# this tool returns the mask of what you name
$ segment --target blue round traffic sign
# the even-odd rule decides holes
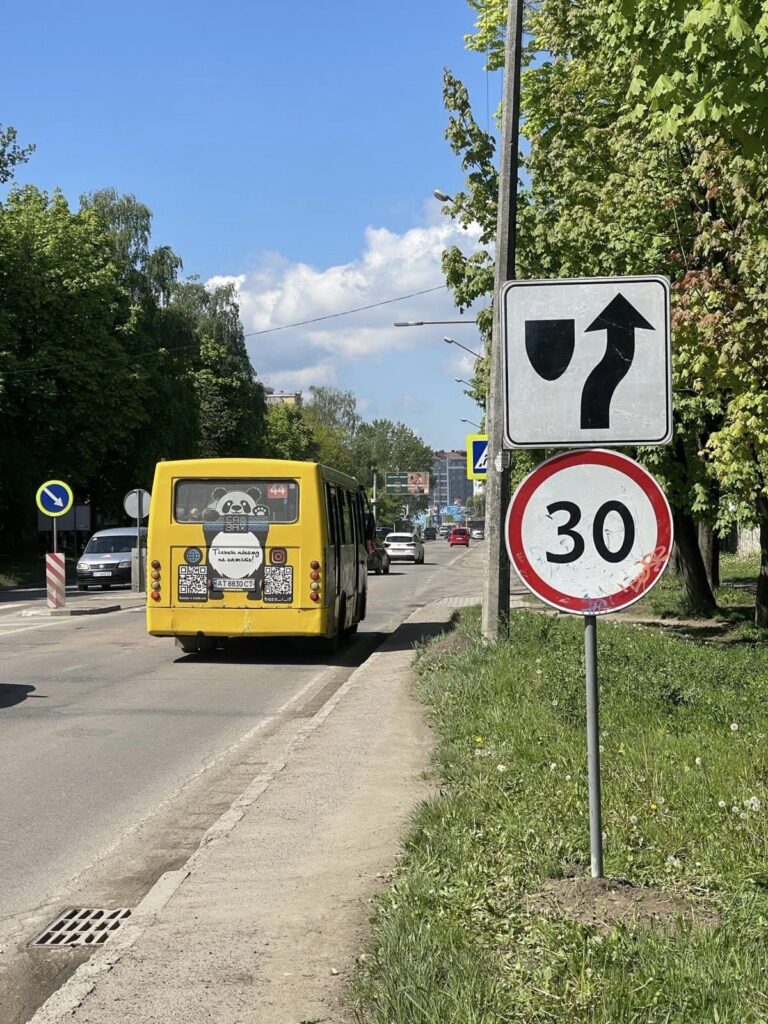
[[[41,512],[50,517],[58,517],[67,513],[73,505],[73,493],[68,484],[59,480],[48,480],[37,490],[36,501],[37,505]]]

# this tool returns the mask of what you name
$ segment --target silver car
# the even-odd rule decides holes
[[[422,542],[416,534],[410,533],[389,533],[385,539],[384,545],[391,561],[404,560],[412,561],[416,564],[424,564],[424,547]]]
[[[108,590],[113,584],[122,585],[131,584],[131,550],[137,546],[137,528],[133,526],[101,530],[91,537],[77,563],[76,575],[78,590],[86,590],[89,586],[96,585]],[[141,545],[146,548],[147,528],[141,527]]]

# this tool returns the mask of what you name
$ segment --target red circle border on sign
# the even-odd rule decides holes
[[[605,449],[589,449],[568,452],[554,456],[538,466],[521,482],[511,500],[506,517],[505,532],[509,557],[526,586],[537,596],[554,607],[573,614],[604,614],[627,607],[645,595],[659,579],[670,557],[673,533],[671,511],[665,495],[652,475],[627,456]],[[578,598],[558,591],[539,576],[526,556],[522,542],[522,523],[527,505],[534,493],[545,481],[558,472],[578,465],[592,465],[603,466],[623,473],[639,486],[650,502],[657,521],[657,536],[654,552],[646,556],[648,562],[642,566],[637,576],[628,586],[614,594],[593,599]]]

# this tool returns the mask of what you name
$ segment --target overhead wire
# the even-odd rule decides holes
[[[252,337],[303,326],[368,310],[445,289],[448,287],[444,284],[354,308],[257,331],[243,333],[245,338]],[[141,352],[129,353],[122,352],[111,360],[102,356],[98,361],[100,366],[122,359],[129,361],[157,354],[179,352],[198,347],[198,342],[172,347],[161,346]],[[0,378],[23,374],[49,372],[60,369],[61,363],[51,365],[19,368],[5,370],[0,367]],[[77,365],[81,366],[94,365],[97,360],[90,358],[78,360],[70,357],[67,361],[67,365]]]

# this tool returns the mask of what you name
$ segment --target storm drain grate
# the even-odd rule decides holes
[[[131,915],[131,910],[124,908],[113,909],[95,908],[70,908],[57,917],[30,945],[66,947],[103,944],[112,936]]]

